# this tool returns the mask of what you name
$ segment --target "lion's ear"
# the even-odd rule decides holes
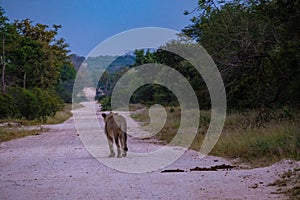
[[[105,119],[107,115],[104,113],[102,113],[102,117]]]

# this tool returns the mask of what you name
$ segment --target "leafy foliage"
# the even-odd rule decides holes
[[[61,69],[59,81],[56,87],[56,92],[65,103],[71,103],[72,101],[72,96],[74,81],[76,76],[76,72],[74,67],[69,65],[64,65],[62,69]]]
[[[46,25],[38,23],[34,24],[30,19],[26,19],[19,21],[17,20],[12,23],[9,22],[8,18],[4,16],[4,10],[0,7],[0,36],[2,43],[0,50],[2,71],[1,69],[1,79],[2,93],[0,93],[0,101],[1,113],[0,118],[5,118],[9,117],[18,118],[25,118],[31,120],[36,119],[45,120],[47,116],[53,116],[56,112],[62,108],[62,99],[66,102],[71,102],[71,95],[76,72],[71,63],[68,53],[68,45],[63,38],[56,39],[57,31],[62,27],[59,25],[53,25],[52,29]]]
[[[16,107],[13,102],[15,102],[14,101],[12,96],[7,94],[1,94],[0,92],[0,110],[1,110],[0,114],[0,118],[9,118],[13,117],[16,113]]]
[[[264,109],[276,106],[280,106],[288,104],[299,107],[299,80],[300,75],[299,66],[300,62],[298,49],[300,44],[299,37],[299,28],[296,24],[300,19],[300,5],[299,1],[279,1],[275,0],[261,1],[219,1],[205,0],[198,3],[199,16],[191,19],[191,24],[183,29],[183,32],[203,45],[213,58],[222,74],[226,86],[228,103],[230,108],[238,109],[253,108],[262,108]]]
[[[101,109],[102,111],[106,111],[111,110],[111,97],[109,96],[103,96],[100,100],[101,105]]]
[[[99,80],[97,79],[98,82],[97,85],[96,99],[100,100],[103,96],[110,96],[116,83],[122,75],[126,73],[131,66],[135,63],[135,56],[129,55],[125,55],[121,56],[101,56],[94,58],[88,58],[87,60],[93,59],[97,59],[97,62],[94,63],[94,65],[102,66],[101,69],[103,73]],[[92,65],[90,68],[94,70]],[[105,60],[109,61],[111,61],[106,63]],[[100,73],[96,73],[94,74],[98,74]]]
[[[36,87],[30,90],[23,88],[17,87],[8,88],[7,94],[0,94],[0,98],[1,112],[3,110],[2,115],[1,113],[1,118],[13,117],[14,118],[24,118],[29,120],[38,119],[42,121],[46,120],[46,116],[53,116],[57,111],[61,109],[63,104],[61,100],[54,91],[48,90],[43,90]]]
[[[220,72],[224,82],[226,91],[228,108],[233,111],[245,111],[253,109],[259,110],[258,121],[269,121],[271,114],[271,110],[275,108],[300,108],[300,55],[299,51],[300,43],[299,35],[300,31],[298,24],[300,20],[300,5],[299,1],[262,0],[256,1],[228,0],[199,0],[197,8],[190,12],[185,10],[185,15],[194,14],[189,25],[184,28],[182,32],[204,47],[213,58]],[[201,108],[210,109],[210,98],[205,82],[193,66],[181,57],[163,49],[171,48],[177,41],[170,41],[162,49],[154,50],[139,49],[134,51],[135,62],[130,68],[149,63],[158,63],[167,65],[175,69],[187,78],[197,95]],[[131,102],[136,103],[142,102],[151,104],[157,102],[163,104],[176,105],[176,99],[172,92],[163,87],[153,84],[148,84],[138,89],[131,98]],[[113,73],[104,73],[98,85],[104,95],[110,96],[115,83],[126,70]],[[140,82],[137,75],[132,82]]]

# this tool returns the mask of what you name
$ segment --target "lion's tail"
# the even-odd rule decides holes
[[[127,134],[128,133],[124,132],[124,151],[128,151],[127,142]]]

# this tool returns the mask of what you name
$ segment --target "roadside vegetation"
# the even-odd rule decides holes
[[[54,25],[50,28],[48,25],[38,23],[34,24],[34,22],[29,19],[11,21],[5,16],[5,12],[0,6],[0,32],[1,46],[0,51],[1,69],[0,73],[1,77],[0,106],[0,119],[24,119],[33,121],[36,120],[44,122],[50,117],[53,117],[57,112],[62,110],[65,103],[71,103],[72,99],[72,95],[73,85],[76,73],[75,69],[71,62],[71,56],[68,55],[69,52],[68,45],[63,38],[57,38],[58,32],[61,27],[60,25]]]
[[[13,126],[12,127],[6,128],[1,128],[0,131],[0,142],[5,142],[11,140],[28,136],[33,135],[37,135],[42,131],[38,129],[30,130],[20,130]]]
[[[297,23],[300,19],[300,1],[281,1],[277,0],[259,1],[210,1],[198,1],[198,7],[192,11],[186,11],[185,15],[193,15],[190,24],[181,30],[182,32],[204,47],[213,58],[221,74],[225,87],[227,99],[227,115],[224,130],[217,144],[211,154],[232,159],[237,159],[254,167],[267,165],[285,158],[300,160],[300,130],[299,126],[300,118],[299,112],[300,104],[300,55],[298,49],[300,42],[300,32]],[[195,44],[184,38],[179,37],[177,41],[170,41],[160,49],[155,50],[139,49],[134,52],[136,59],[133,65],[125,68],[116,75],[105,77],[106,82],[100,79],[99,87],[106,85],[107,94],[111,93],[120,76],[128,70],[147,63],[157,63],[164,64],[173,68],[182,74],[189,81],[197,96],[201,112],[199,131],[191,147],[192,149],[199,150],[209,124],[211,104],[207,87],[203,79],[189,62],[167,50],[188,46],[192,48]],[[157,84],[148,84],[136,89],[129,102],[143,104],[148,107],[155,104],[160,104],[166,107],[168,115],[166,124],[156,137],[168,143],[174,137],[180,124],[180,111],[179,104],[175,95],[165,87]],[[134,116],[140,121],[148,122],[148,109],[144,109]],[[110,95],[99,98],[103,109],[110,109]],[[140,82],[140,76],[138,74],[132,78],[132,84]],[[167,77],[162,73],[157,76]]]
[[[271,117],[263,123],[258,123],[257,114],[254,110],[247,113],[232,113],[227,115],[225,125],[222,133],[216,145],[210,154],[212,155],[219,156],[233,160],[238,160],[239,164],[244,163],[252,167],[257,167],[266,166],[285,158],[300,160],[300,130],[299,126],[300,118],[300,113],[293,113],[291,119],[291,113],[287,117],[282,114],[283,111],[279,110]],[[166,109],[168,115],[166,123],[162,130],[154,137],[167,143],[170,142],[177,133],[178,128],[180,124],[180,109],[177,107],[171,107]],[[198,133],[195,138],[190,148],[199,152],[201,146],[210,122],[210,112],[204,111],[200,113],[201,117],[200,117]],[[143,109],[134,114],[133,118],[145,125],[149,122],[148,109]]]
[[[72,116],[72,105],[70,104],[64,104],[62,110],[58,111],[54,116],[48,117],[47,118],[45,122],[38,120],[15,119],[11,118],[3,119],[0,120],[0,142],[3,142],[31,135],[37,135],[48,130],[43,127],[43,125],[48,124],[56,124],[64,122]],[[81,107],[77,105],[75,109]]]
[[[227,1],[201,0],[193,11],[185,11],[185,15],[192,15],[190,23],[182,29],[182,33],[190,37],[192,41],[183,35],[179,35],[178,39],[169,42],[158,49],[139,49],[134,52],[136,58],[134,64],[113,75],[100,79],[99,88],[106,86],[107,94],[111,94],[115,84],[123,73],[138,66],[149,63],[157,63],[166,65],[181,73],[190,83],[197,97],[201,111],[199,131],[191,147],[196,150],[200,148],[210,121],[210,113],[211,105],[209,93],[205,82],[196,69],[187,60],[167,50],[178,49],[191,48],[199,44],[205,48],[215,62],[222,77],[225,87],[227,102],[227,115],[224,130],[217,144],[210,154],[238,160],[242,163],[246,163],[253,167],[268,165],[284,158],[300,160],[300,132],[299,128],[300,116],[300,55],[299,51],[300,39],[300,32],[298,24],[300,20],[300,1],[282,1],[278,0],[256,1],[229,0]],[[168,143],[174,137],[180,124],[180,109],[176,96],[164,86],[152,83],[139,88],[132,94],[130,103],[136,103],[143,104],[148,107],[155,104],[163,105],[166,109],[168,114],[167,121],[164,128],[155,137]],[[144,109],[135,115],[137,119],[144,122],[148,121],[148,110]],[[104,109],[110,109],[110,95],[99,98]],[[142,75],[138,73],[130,80],[132,84],[141,82]],[[162,72],[156,76],[167,77],[167,73]]]
[[[0,142],[30,135],[34,135],[46,130],[41,125],[46,123],[48,124],[61,123],[72,116],[71,108],[73,85],[76,75],[76,71],[72,63],[72,59],[75,55],[68,55],[69,52],[68,45],[63,38],[57,38],[60,25],[49,26],[41,23],[35,23],[29,19],[11,21],[5,15],[5,11],[0,6],[0,62],[1,69],[0,112]]]

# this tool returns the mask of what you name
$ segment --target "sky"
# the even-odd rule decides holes
[[[187,16],[183,15],[184,10],[193,10],[197,5],[198,0],[0,0],[1,7],[5,10],[5,14],[12,23],[16,19],[22,20],[28,18],[32,20],[34,24],[39,23],[45,24],[51,26],[54,24],[63,26],[59,31],[58,37],[63,37],[70,46],[71,52],[81,56],[86,56],[98,45],[102,42],[120,33],[134,29],[146,27],[159,27],[179,31],[186,26],[190,24],[191,15]]]

